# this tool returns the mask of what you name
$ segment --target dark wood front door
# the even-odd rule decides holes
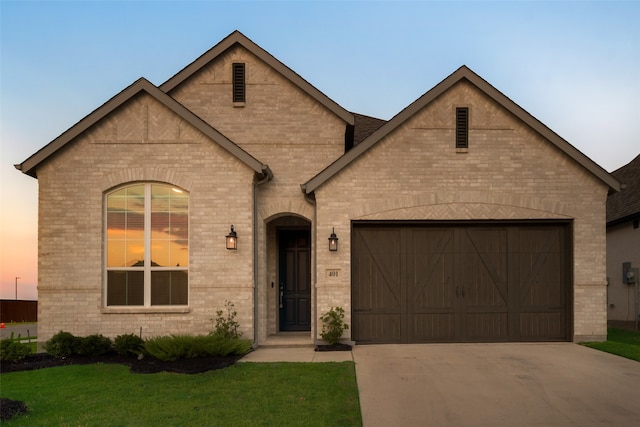
[[[568,340],[570,336],[570,268],[569,227],[566,223],[498,224],[397,225],[389,224],[354,226],[352,263],[352,336],[356,342],[366,343],[545,341]]]
[[[280,331],[310,331],[311,325],[311,282],[310,267],[311,263],[310,234],[309,230],[282,230],[279,234],[279,305]]]

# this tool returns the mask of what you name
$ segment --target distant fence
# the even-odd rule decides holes
[[[0,300],[0,322],[4,323],[19,322],[37,322],[37,301],[15,300]]]

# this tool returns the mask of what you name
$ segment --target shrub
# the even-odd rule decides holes
[[[77,340],[77,354],[85,356],[98,356],[103,355],[111,351],[112,347],[112,343],[111,339],[100,334],[96,334],[85,337],[79,338]]]
[[[238,332],[239,323],[236,320],[237,313],[234,309],[234,304],[229,301],[225,300],[226,316],[225,314],[225,310],[220,310],[216,311],[216,320],[212,319],[215,323],[215,328],[211,335],[223,337],[223,338],[234,339],[240,338],[243,334]]]
[[[189,346],[187,336],[181,335],[172,335],[170,336],[161,336],[148,339],[145,343],[145,351],[151,356],[163,361],[173,361],[187,356],[187,350]]]
[[[45,343],[44,348],[46,352],[56,357],[64,357],[78,353],[79,339],[70,333],[68,332],[61,331],[56,334],[49,340]]]
[[[120,355],[138,355],[143,353],[145,344],[143,340],[138,336],[134,334],[124,334],[116,337],[114,341],[114,348],[116,352]]]
[[[344,330],[349,329],[348,325],[344,323],[344,309],[341,307],[335,307],[320,317],[322,324],[322,328],[321,337],[331,345],[337,344],[343,334]]]
[[[19,335],[15,339],[12,331],[10,338],[2,340],[0,340],[0,361],[7,362],[17,362],[24,359],[28,355],[31,353],[31,349],[29,345],[21,343],[21,336]]]
[[[176,335],[156,337],[150,339],[145,342],[145,351],[151,356],[163,361],[172,361],[185,358],[191,358],[209,356],[215,356],[240,355],[248,352],[252,344],[250,340],[234,339],[226,338],[212,333],[208,335],[191,336],[187,335]]]

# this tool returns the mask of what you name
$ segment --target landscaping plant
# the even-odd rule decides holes
[[[124,334],[116,337],[114,341],[114,348],[117,353],[122,356],[133,355],[139,355],[143,353],[145,344],[143,340],[138,336],[134,334]]]
[[[215,328],[211,335],[220,336],[226,338],[236,339],[241,337],[243,334],[238,332],[239,324],[236,320],[237,313],[234,309],[234,304],[227,300],[225,300],[225,310],[220,310],[216,311],[216,320],[212,319],[215,323]]]
[[[335,307],[320,317],[322,324],[322,328],[321,337],[329,343],[329,345],[334,345],[338,343],[343,334],[344,331],[350,327],[343,321],[345,313],[343,307]]]
[[[14,334],[12,331],[10,338],[2,340],[0,340],[0,361],[5,362],[17,362],[24,359],[28,355],[31,353],[31,349],[29,345],[21,343],[21,337],[19,334],[17,338],[14,338]]]
[[[113,344],[111,339],[100,334],[94,334],[82,338],[78,338],[77,345],[77,354],[84,356],[100,356],[109,353],[112,349]]]
[[[56,357],[65,357],[78,353],[79,339],[69,332],[60,331],[60,332],[56,334],[43,345],[46,352]]]

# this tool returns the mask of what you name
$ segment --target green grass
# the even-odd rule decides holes
[[[163,373],[153,374],[131,374],[126,366],[103,364],[49,368],[33,371],[2,374],[0,396],[24,401],[29,409],[29,414],[15,418],[5,425],[10,426],[56,425],[61,426],[181,426],[185,425],[240,426],[294,425],[303,426],[360,426],[361,419],[354,362],[337,363],[239,363],[229,368],[193,375]]]
[[[603,342],[587,342],[582,344],[588,347],[596,349],[624,357],[633,360],[640,361],[640,332],[614,328],[609,328],[608,331],[607,341]]]

